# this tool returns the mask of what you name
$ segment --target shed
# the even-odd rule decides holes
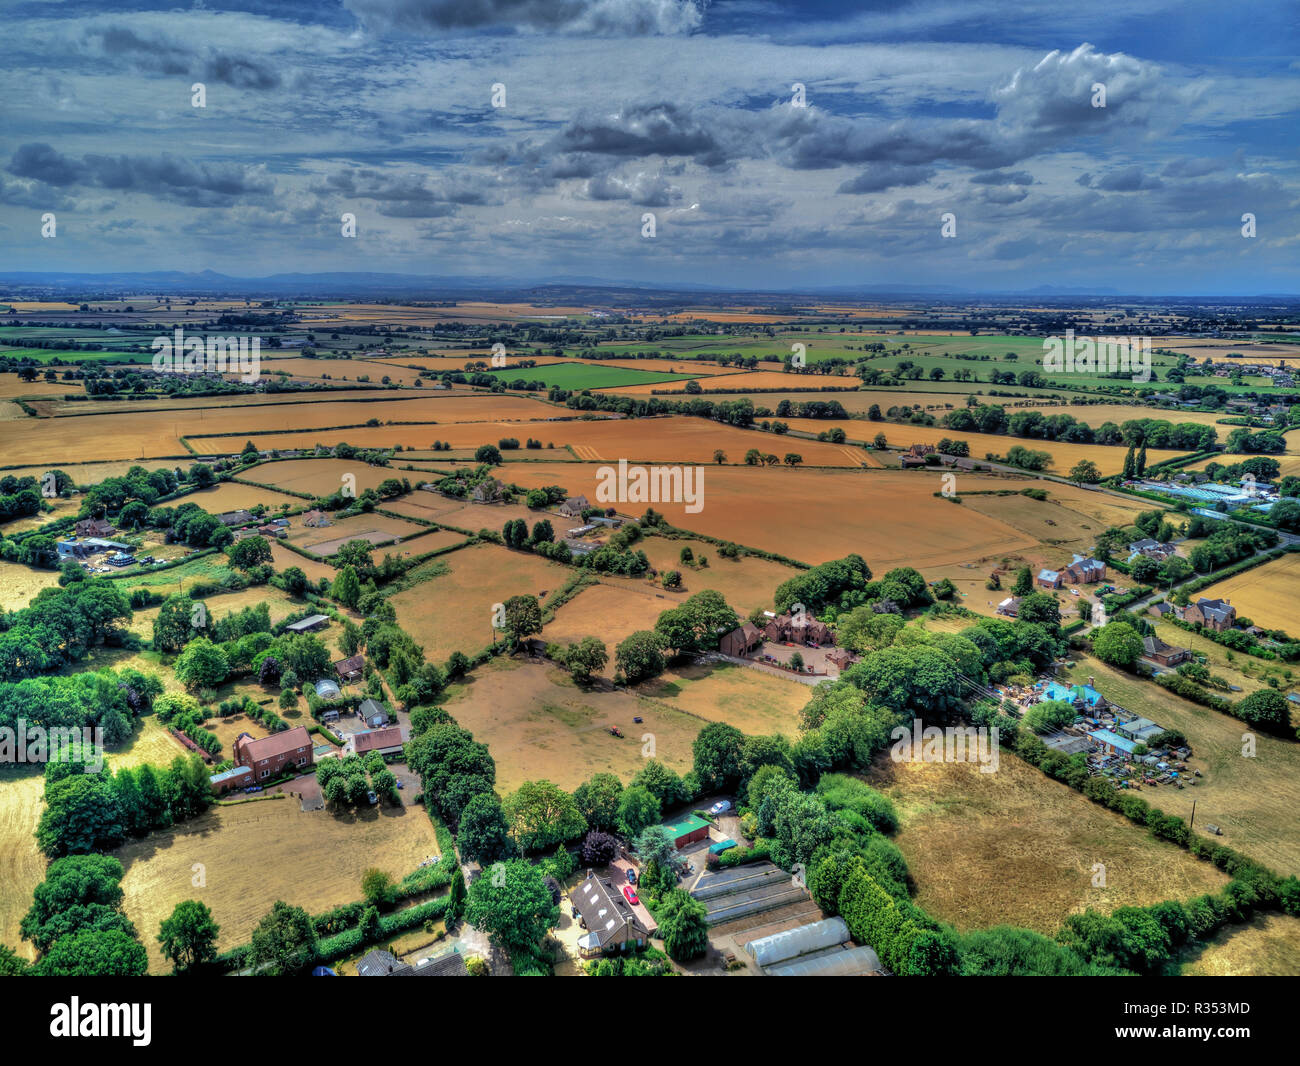
[[[670,822],[665,822],[664,827],[679,849],[689,844],[700,841],[707,840],[709,836],[710,823],[697,815],[689,814]]]
[[[305,633],[319,628],[329,622],[328,616],[318,614],[314,614],[286,626],[287,631],[295,633]]]

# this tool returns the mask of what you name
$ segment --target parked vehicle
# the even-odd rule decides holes
[[[727,839],[713,844],[708,848],[711,854],[719,855],[726,851],[736,847],[737,845],[735,841],[731,839]]]
[[[720,815],[730,810],[732,806],[730,800],[721,800],[713,804],[709,809],[710,815]]]
[[[622,891],[624,896],[629,903],[634,905],[639,904],[639,898],[633,886],[629,885],[624,885]]]
[[[637,874],[635,869],[629,867],[626,872],[627,881],[634,886],[637,882]]]

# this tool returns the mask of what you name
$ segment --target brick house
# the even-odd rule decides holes
[[[1071,584],[1087,584],[1096,583],[1106,578],[1106,564],[1098,559],[1081,556],[1076,554],[1071,564],[1063,569],[1061,573],[1065,582]]]
[[[1201,625],[1216,632],[1223,632],[1236,626],[1236,612],[1227,599],[1211,599],[1202,598],[1182,609],[1180,620],[1193,625]]]
[[[274,776],[287,768],[305,768],[313,764],[313,745],[310,735],[305,727],[300,726],[256,740],[246,733],[241,733],[232,746],[232,758],[237,765],[249,767],[258,781]]]
[[[1187,649],[1170,645],[1155,636],[1147,636],[1143,638],[1144,650],[1144,657],[1163,666],[1172,667],[1191,659],[1192,655]]]
[[[824,644],[833,642],[833,635],[827,625],[815,619],[808,619],[802,624],[797,623],[790,614],[782,614],[769,621],[764,628],[763,635],[765,639],[777,643],[783,642]]]
[[[1060,589],[1063,581],[1061,572],[1044,568],[1037,575],[1036,582],[1040,587],[1054,589]]]
[[[736,629],[724,635],[720,642],[720,650],[722,654],[734,657],[744,657],[756,650],[763,642],[763,633],[756,626],[747,621]]]
[[[75,523],[74,529],[77,536],[104,537],[113,532],[114,528],[111,523],[102,518],[89,518],[80,520]]]
[[[569,517],[580,517],[583,511],[587,509],[591,506],[587,498],[583,494],[575,497],[571,497],[565,500],[557,509],[560,514]]]
[[[377,750],[384,758],[396,758],[403,754],[403,741],[401,729],[397,725],[353,734],[349,739],[348,745],[355,754],[363,756]]]

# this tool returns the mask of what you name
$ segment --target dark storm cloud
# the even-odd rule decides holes
[[[311,191],[320,196],[370,200],[377,203],[380,215],[398,218],[440,218],[453,214],[462,206],[482,206],[501,202],[495,181],[490,179],[452,178],[441,175],[433,178],[412,174],[389,174],[367,168],[350,168],[334,172],[312,186]]]
[[[692,0],[344,0],[345,6],[366,26],[377,30],[421,34],[432,34],[479,29],[542,30],[610,36],[643,36],[686,33],[701,23],[701,6]]]
[[[843,183],[836,190],[842,193],[858,194],[879,192],[890,188],[923,184],[937,172],[931,167],[888,164],[869,168],[858,176]]]
[[[66,156],[46,144],[30,143],[18,147],[10,161],[7,171],[16,176],[59,187],[78,186],[115,190],[130,190],[192,206],[215,206],[229,204],[242,197],[266,195],[272,191],[272,182],[248,167],[237,164],[208,165],[172,155],[140,156],[89,154],[77,159]]]
[[[281,83],[280,73],[271,65],[249,57],[210,47],[203,50],[195,50],[163,36],[145,38],[128,27],[112,26],[91,31],[88,35],[89,42],[96,43],[104,55],[125,58],[140,72],[169,75],[184,75],[204,81],[225,84],[237,88],[266,90],[278,87]]]
[[[972,175],[970,179],[972,184],[994,186],[1004,186],[1008,185],[1025,186],[1034,184],[1034,179],[1027,171],[994,171]]]

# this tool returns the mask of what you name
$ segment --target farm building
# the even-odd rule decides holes
[[[372,729],[378,729],[388,725],[389,717],[382,705],[373,699],[365,699],[360,706],[357,712]]]
[[[237,766],[217,774],[210,775],[210,783],[214,793],[221,795],[233,790],[243,788],[254,783],[253,772],[249,766]]]
[[[671,822],[665,822],[664,827],[679,849],[696,842],[708,840],[709,836],[710,823],[697,815],[689,814]]]
[[[74,531],[77,536],[106,537],[115,530],[112,524],[102,518],[90,518],[77,521],[74,526]]]
[[[1044,588],[1059,589],[1062,585],[1062,575],[1060,571],[1052,570],[1044,568],[1038,573],[1036,581],[1039,586]]]
[[[1002,615],[1013,618],[1018,615],[1020,597],[1011,596],[1006,598],[997,605],[996,613]]]
[[[1169,542],[1160,542],[1152,538],[1142,538],[1128,545],[1130,554],[1127,561],[1131,562],[1140,555],[1147,557],[1159,562],[1175,554],[1177,550],[1175,545]]]
[[[644,947],[648,940],[648,933],[620,892],[611,881],[603,880],[589,871],[585,880],[572,891],[571,900],[581,919],[581,924],[588,932],[578,940],[580,954],[584,959],[604,954],[629,951]]]
[[[470,495],[471,502],[478,503],[488,503],[498,501],[505,492],[505,485],[497,478],[488,478],[474,487]]]
[[[1121,736],[1107,729],[1098,729],[1088,734],[1096,742],[1104,753],[1110,755],[1117,755],[1127,760],[1132,759],[1136,748],[1137,742]]]
[[[1152,721],[1143,717],[1139,717],[1125,722],[1118,722],[1115,727],[1115,732],[1124,737],[1138,743],[1149,743],[1153,737],[1163,732],[1163,727]]]
[[[353,734],[349,744],[356,755],[365,755],[372,751],[377,751],[385,758],[402,756],[403,750],[403,741],[400,727],[392,726]]]
[[[841,671],[847,668],[855,659],[852,653],[843,648],[836,648],[826,654],[826,662],[834,666]]]
[[[735,657],[744,657],[751,653],[761,646],[763,639],[762,631],[748,621],[737,628],[721,637],[720,648],[722,654]]]
[[[293,633],[304,633],[319,629],[330,622],[328,616],[318,614],[314,614],[286,626],[286,630]]]
[[[334,667],[339,680],[345,682],[354,682],[360,679],[364,672],[365,660],[363,655],[359,654],[334,663]]]
[[[309,527],[326,527],[332,525],[331,521],[320,509],[314,509],[306,512],[303,516],[303,525]]]
[[[218,520],[224,525],[228,527],[244,525],[254,522],[255,518],[249,511],[242,509],[223,513],[216,516]]]
[[[925,459],[911,454],[904,454],[900,456],[900,468],[905,469],[922,468],[927,465]]]
[[[310,735],[305,727],[299,726],[258,740],[245,733],[241,733],[232,746],[232,758],[237,765],[251,768],[259,780],[273,776],[288,767],[306,767],[312,764],[312,743]]]
[[[581,516],[582,512],[590,507],[588,499],[584,496],[579,496],[567,498],[564,502],[559,505],[557,509],[560,514],[569,517],[576,517]]]

